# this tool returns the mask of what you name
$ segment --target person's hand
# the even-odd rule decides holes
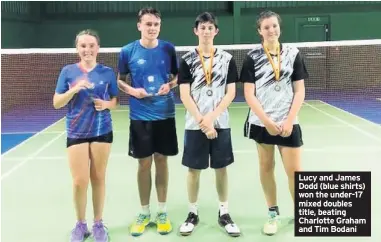
[[[265,125],[264,123],[266,129],[269,134],[273,136],[280,135],[282,131],[281,126],[276,123],[270,119],[269,120],[265,122]]]
[[[212,114],[213,113],[209,113],[205,115],[204,115],[199,123],[200,129],[201,127],[202,132],[206,133],[212,130],[214,130],[214,118]]]
[[[160,88],[157,94],[160,95],[164,95],[168,94],[170,90],[170,86],[169,83],[165,83],[167,84],[163,84]]]
[[[218,137],[218,135],[217,131],[213,128],[209,130],[204,134],[206,135],[208,139],[214,139]]]
[[[144,88],[133,88],[131,91],[131,95],[139,99],[140,99],[150,96],[146,91]]]
[[[96,110],[98,111],[102,111],[108,108],[108,101],[106,101],[101,99],[95,98],[97,99],[93,99],[94,105]]]
[[[87,79],[81,79],[83,80],[79,80],[71,89],[72,92],[77,93],[82,90],[87,89],[92,89],[94,86],[94,84],[89,82]]]
[[[283,137],[289,137],[291,135],[293,128],[293,122],[292,122],[288,120],[287,120],[281,124],[281,129],[282,131],[280,135]]]

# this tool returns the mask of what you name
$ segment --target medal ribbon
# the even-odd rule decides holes
[[[278,66],[277,68],[272,57],[271,56],[267,47],[264,47],[264,49],[268,59],[269,59],[270,63],[272,66],[275,76],[276,81],[278,81],[280,78],[281,62],[280,47],[278,44],[276,52],[277,51]]]
[[[202,66],[205,76],[206,81],[208,85],[210,85],[212,81],[212,72],[213,62],[214,52],[214,48],[211,49],[210,58],[210,62],[209,69],[207,72],[206,68],[203,55],[201,50],[199,47],[198,50],[199,56],[201,60]]]

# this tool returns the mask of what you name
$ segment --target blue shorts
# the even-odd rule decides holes
[[[204,133],[200,130],[186,130],[185,132],[184,149],[182,161],[183,165],[189,168],[201,170],[210,167],[214,169],[217,169],[226,167],[234,162],[234,158],[231,137],[231,129],[216,129],[218,136],[217,138],[212,140],[208,139]]]

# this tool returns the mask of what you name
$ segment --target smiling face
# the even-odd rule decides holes
[[[97,36],[94,36],[90,34],[81,34],[77,36],[76,41],[76,45],[77,51],[82,61],[89,62],[96,62],[97,55],[99,50],[99,44]]]
[[[277,42],[280,36],[280,27],[278,19],[276,16],[271,16],[273,17],[263,18],[260,24],[260,28],[258,30],[259,33],[262,37],[265,42]]]
[[[153,14],[143,14],[145,15],[141,16],[140,20],[137,25],[138,29],[141,33],[142,38],[147,40],[152,41],[158,38],[160,31],[161,23],[161,19],[157,16]]]

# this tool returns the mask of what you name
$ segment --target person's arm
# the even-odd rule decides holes
[[[177,87],[178,83],[178,78],[179,66],[177,58],[176,51],[174,46],[171,46],[170,49],[169,54],[170,52],[171,65],[171,69],[170,80],[169,85],[170,89]]]
[[[295,59],[293,69],[294,67],[293,75],[292,73],[291,79],[293,86],[294,92],[294,96],[291,108],[290,109],[287,119],[289,122],[293,122],[298,114],[301,108],[305,98],[305,89],[304,80],[309,77],[304,61],[300,53],[299,51]]]
[[[201,122],[202,118],[202,116],[198,108],[190,94],[190,86],[193,78],[188,64],[184,61],[186,60],[181,59],[180,62],[178,77],[178,81],[180,88],[180,98],[188,112],[195,118],[196,122]]]
[[[255,65],[254,61],[250,56],[246,56],[245,61],[244,59],[243,66],[241,72],[240,79],[244,84],[244,96],[246,101],[250,108],[258,117],[262,122],[264,124],[268,123],[269,119],[255,95],[255,83],[256,81],[254,65]]]
[[[130,73],[126,51],[125,49],[122,49],[119,55],[118,63],[118,67],[117,84],[119,89],[125,93],[129,95],[135,96],[137,94],[136,93],[135,89],[131,86],[131,82],[127,77]]]
[[[59,109],[67,105],[76,93],[83,89],[90,88],[91,84],[86,80],[80,80],[74,87],[70,88],[67,82],[67,73],[68,69],[67,68],[63,68],[58,78],[55,93],[53,97],[53,105],[55,109]]]

